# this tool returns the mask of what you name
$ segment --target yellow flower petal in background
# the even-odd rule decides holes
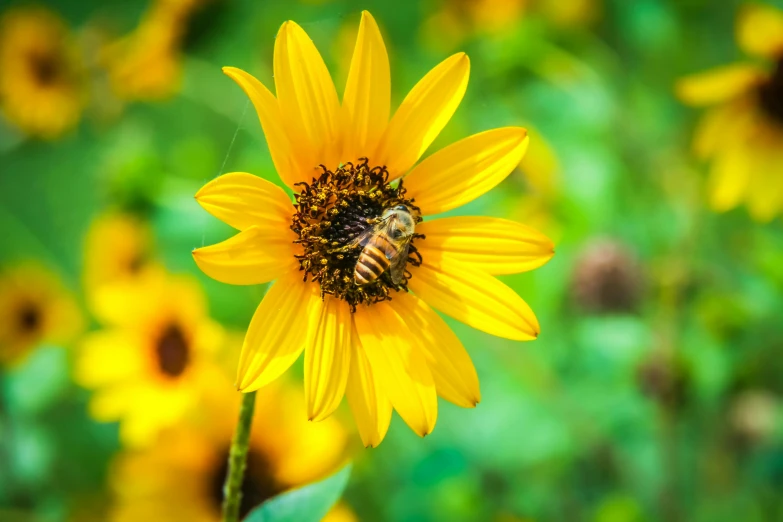
[[[277,35],[274,52],[274,77],[278,101],[292,140],[295,154],[302,157],[302,162],[311,169],[322,163],[333,169],[340,163],[341,109],[332,79],[318,51],[304,30],[294,22],[288,21],[282,25]],[[309,181],[311,176],[306,172],[299,172],[299,181]]]
[[[743,112],[748,106],[744,103],[732,103],[712,108],[701,118],[694,133],[693,149],[697,156],[702,159],[708,158],[722,149],[723,145],[728,144],[736,134],[736,128],[738,120],[745,119]]]
[[[512,127],[508,127],[483,132],[461,140],[437,152],[415,167],[405,179],[404,183],[410,197],[414,199],[425,215],[437,214],[460,206],[487,192],[503,180],[520,162],[527,148],[528,140],[525,129]]]
[[[378,143],[388,123],[390,109],[391,85],[388,55],[378,25],[368,11],[363,11],[360,25],[343,99],[343,108],[346,114],[345,150],[344,159],[353,161],[361,157],[374,158]]]
[[[212,215],[238,230],[244,230],[254,225],[278,232],[288,227],[294,210],[290,198],[277,186],[259,177],[246,173],[229,173],[218,177],[202,187],[195,196],[199,204]]]
[[[758,222],[769,222],[779,213],[783,202],[783,151],[778,143],[763,143],[759,143],[754,152],[752,166],[752,171],[747,192],[747,202],[750,215]]]
[[[133,335],[126,331],[116,330],[104,330],[88,334],[81,342],[81,352],[75,363],[75,380],[84,386],[95,387],[120,380],[131,379],[145,370],[145,346],[142,334]]]
[[[300,181],[298,155],[294,153],[294,149],[285,130],[284,119],[278,102],[268,89],[259,81],[251,75],[240,69],[229,67],[224,67],[223,72],[235,81],[243,90],[251,100],[255,108],[266,139],[270,154],[278,174],[286,185],[293,187],[294,183]]]
[[[470,265],[432,255],[424,258],[424,263],[419,267],[410,267],[413,276],[408,283],[409,288],[429,305],[454,318],[477,329],[496,336],[516,340],[531,340],[537,337],[540,330],[538,322],[530,307],[509,287],[494,277]]]
[[[771,58],[779,58],[783,53],[783,11],[769,5],[757,4],[749,4],[744,7],[738,20],[737,29],[737,39],[740,46],[746,53]]]
[[[392,406],[386,394],[380,386],[378,378],[374,376],[370,363],[361,344],[358,333],[354,327],[352,335],[350,362],[350,369],[346,389],[346,396],[365,447],[377,447],[385,437],[391,420]]]
[[[147,387],[139,382],[134,383],[130,383],[126,386],[113,386],[100,389],[95,392],[92,396],[89,405],[90,414],[97,420],[105,422],[109,422],[114,421],[124,415],[135,400],[141,400]]]
[[[752,64],[733,64],[694,74],[679,80],[675,87],[676,94],[685,103],[696,106],[709,105],[735,98],[747,92],[764,79],[764,71]]]
[[[468,263],[490,274],[511,274],[527,271],[541,266],[550,260],[554,254],[554,246],[551,240],[539,232],[529,227],[509,220],[485,217],[453,217],[422,222],[415,230],[427,237],[417,248],[426,259],[431,251],[442,257]]]
[[[248,328],[240,356],[237,383],[239,389],[245,392],[254,391],[276,379],[294,363],[304,349],[308,334],[318,323],[322,306],[317,284],[303,283],[300,273],[296,270],[292,270],[281,277],[271,286],[256,311]]]
[[[298,264],[294,256],[294,238],[286,228],[268,228],[254,225],[217,244],[193,250],[192,254],[196,263],[202,271],[214,279],[228,284],[243,285],[261,284],[271,281],[289,270],[298,268]]]
[[[304,371],[304,384],[308,419],[319,421],[329,416],[339,405],[344,394],[350,365],[350,355],[351,313],[347,304],[341,300],[330,296],[325,296],[324,304],[321,308],[321,314],[316,327],[312,329],[305,348]]]
[[[152,247],[151,232],[149,225],[136,216],[123,213],[108,213],[99,217],[92,222],[85,241],[84,270],[84,281],[87,292],[87,300],[91,301],[95,291],[103,286],[125,281],[136,277],[150,260]]]
[[[711,167],[708,185],[710,203],[714,210],[720,212],[729,210],[737,206],[746,194],[749,179],[753,162],[752,156],[753,152],[752,148],[748,148],[741,138],[733,141],[723,150],[717,154]]]
[[[413,333],[409,327],[387,303],[381,302],[370,306],[358,308],[354,315],[355,325],[365,352],[373,370],[373,376],[378,380],[394,408],[413,431],[422,437],[428,434],[434,429],[437,418],[437,398],[435,385],[424,355],[417,348]]]
[[[462,52],[448,58],[435,67],[413,87],[394,115],[382,139],[376,164],[387,166],[392,178],[398,177],[406,173],[418,160],[448,122],[460,103],[467,87],[470,65],[468,57]]]
[[[419,298],[409,293],[401,292],[392,299],[389,304],[417,336],[420,346],[424,352],[435,383],[438,395],[459,406],[469,408],[475,407],[481,399],[478,376],[469,356],[459,339],[438,314]]]

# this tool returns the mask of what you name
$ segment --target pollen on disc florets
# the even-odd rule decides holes
[[[295,212],[291,228],[300,237],[294,242],[302,245],[304,253],[296,256],[305,279],[319,282],[322,296],[329,294],[348,302],[353,312],[360,303],[371,304],[390,299],[390,291],[407,291],[407,282],[411,275],[407,270],[400,284],[394,285],[388,271],[369,284],[357,285],[354,281],[354,272],[362,247],[347,247],[348,243],[374,224],[386,209],[399,205],[405,205],[417,221],[421,221],[420,211],[411,199],[406,199],[402,180],[396,183],[389,184],[389,174],[385,166],[370,167],[366,158],[362,158],[358,164],[346,163],[332,171],[321,164],[321,174],[309,183],[297,183],[301,190],[295,197]],[[421,257],[411,240],[408,262],[417,267],[421,262]],[[422,235],[415,234],[414,238],[424,239]]]

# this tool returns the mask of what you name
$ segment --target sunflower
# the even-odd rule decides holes
[[[294,202],[276,185],[247,173],[226,174],[205,185],[195,197],[208,212],[240,231],[222,243],[194,250],[195,263],[208,275],[228,284],[257,284],[275,280],[250,322],[240,357],[237,384],[246,393],[270,383],[288,369],[304,350],[304,384],[308,419],[321,420],[331,415],[346,394],[365,445],[377,446],[385,436],[393,407],[418,435],[430,434],[437,418],[437,395],[463,407],[474,407],[480,400],[478,377],[467,351],[433,307],[479,330],[508,339],[529,340],[538,337],[539,323],[528,305],[494,275],[520,272],[543,265],[553,256],[553,244],[539,232],[507,220],[478,217],[455,217],[422,221],[423,217],[447,211],[479,197],[503,180],[519,163],[529,143],[525,129],[512,127],[491,130],[466,138],[414,165],[455,112],[468,85],[469,59],[464,53],[455,54],[435,67],[413,88],[390,120],[390,65],[378,27],[370,13],[363,13],[342,105],[321,56],[300,26],[290,21],[283,24],[275,41],[274,71],[277,99],[253,76],[236,68],[224,68],[225,73],[239,84],[255,105],[278,175],[295,193]],[[401,270],[395,279],[382,265],[391,263],[366,248],[361,268],[358,263],[363,246],[354,244],[376,228],[387,228],[385,234],[407,240],[410,256],[391,256]]]
[[[90,297],[107,285],[128,281],[140,273],[149,260],[149,253],[151,240],[149,228],[139,219],[128,214],[117,213],[101,216],[92,223],[85,242],[84,283]]]
[[[229,450],[237,409],[226,406],[239,404],[230,387],[212,388],[217,392],[200,407],[201,418],[188,420],[162,432],[156,444],[146,449],[127,450],[116,458],[111,470],[111,484],[115,500],[108,519],[114,522],[147,520],[151,522],[215,522],[219,520]],[[244,481],[242,486],[243,498],[240,512],[243,517],[256,505],[283,491],[318,479],[334,470],[343,457],[346,440],[344,428],[333,418],[323,423],[310,423],[295,413],[303,407],[303,395],[289,386],[271,386],[256,398],[258,414],[254,420]]]
[[[42,343],[67,343],[78,333],[82,324],[82,317],[72,297],[65,291],[57,277],[37,264],[30,263],[0,270],[0,365],[14,365],[23,361],[33,348]]]
[[[90,402],[91,415],[100,421],[121,421],[120,433],[122,441],[129,445],[142,445],[153,441],[159,430],[177,423],[200,399],[204,383],[219,380],[219,370],[212,363],[211,356],[222,343],[222,328],[208,318],[204,298],[200,289],[193,280],[168,275],[156,268],[150,268],[133,280],[104,287],[95,297],[95,313],[107,328],[88,334],[82,341],[76,363],[75,374],[77,382],[95,391]]]
[[[754,5],[746,7],[740,14],[737,26],[737,39],[740,46],[747,54],[758,57],[763,63],[752,62],[733,64],[682,79],[676,86],[677,95],[686,103],[697,106],[713,106],[702,119],[696,131],[693,147],[697,156],[711,162],[708,187],[710,204],[715,211],[728,211],[743,202],[747,204],[751,216],[758,221],[769,221],[778,214],[783,206],[783,12],[769,6]]]
[[[109,73],[110,84],[115,94],[121,98],[129,100],[153,100],[165,98],[172,95],[179,89],[181,73],[181,47],[188,19],[202,0],[154,0],[137,27],[133,32],[112,44],[105,50],[103,58]]]
[[[55,138],[78,123],[83,106],[81,63],[73,47],[70,36],[63,22],[52,12],[39,8],[20,8],[7,11],[0,20],[0,70],[4,71],[0,77],[0,103],[7,119],[30,135],[48,139]]]

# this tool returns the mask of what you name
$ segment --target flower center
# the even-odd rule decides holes
[[[758,95],[760,105],[764,112],[779,124],[783,126],[783,57],[776,64],[774,72],[769,80],[759,87]]]
[[[309,184],[299,183],[303,188],[296,196],[296,211],[290,228],[299,236],[295,242],[302,245],[304,252],[297,257],[306,282],[308,278],[320,284],[322,297],[328,294],[347,301],[354,312],[359,303],[371,304],[389,299],[392,291],[407,291],[407,282],[411,275],[405,268],[408,262],[418,267],[422,258],[413,244],[414,239],[424,239],[423,235],[414,233],[414,225],[421,221],[420,210],[406,197],[402,179],[397,183],[389,183],[389,174],[384,166],[369,167],[367,158],[362,158],[360,164],[345,163],[333,172],[321,165],[322,173]]]
[[[57,56],[51,53],[40,52],[36,52],[30,55],[30,65],[33,75],[40,86],[50,86],[56,83],[63,72],[63,68]]]
[[[244,519],[249,512],[259,504],[283,491],[285,488],[275,480],[269,463],[261,452],[250,449],[247,459],[247,465],[241,488],[242,494],[240,509],[240,519]],[[216,461],[218,464],[209,475],[209,495],[216,511],[220,512],[223,499],[223,488],[228,469],[228,459],[229,453],[227,449],[220,454],[222,458]]]
[[[17,324],[19,331],[25,334],[31,334],[37,331],[40,327],[43,319],[40,308],[33,303],[26,303],[17,311]]]
[[[190,360],[190,355],[189,344],[184,334],[179,326],[175,324],[170,324],[163,332],[158,339],[156,346],[156,355],[160,371],[165,375],[172,378],[179,377],[185,370]]]

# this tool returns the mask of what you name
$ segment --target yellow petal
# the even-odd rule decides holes
[[[352,333],[351,340],[350,370],[346,390],[346,396],[351,409],[365,447],[377,447],[385,437],[390,423],[392,411],[392,405],[375,376],[360,341],[359,336],[354,327]]]
[[[441,317],[422,300],[410,293],[399,292],[389,303],[415,334],[426,356],[428,365],[432,373],[438,395],[459,406],[467,408],[475,407],[481,399],[478,376],[469,355],[458,338]]]
[[[435,67],[412,89],[394,115],[381,141],[377,163],[387,166],[392,178],[401,176],[411,168],[441,131],[454,113],[462,99],[467,86],[470,66],[468,57],[462,52],[448,58]]]
[[[775,59],[783,55],[783,12],[770,5],[754,4],[748,4],[742,11],[738,19],[737,30],[737,39],[741,47],[746,53]]]
[[[461,206],[490,190],[506,178],[520,162],[528,146],[527,132],[524,128],[508,127],[483,132],[461,140],[435,153],[413,169],[404,181],[408,197],[412,197],[425,215],[437,214]]]
[[[272,285],[255,312],[247,331],[240,356],[237,379],[238,387],[243,392],[254,391],[276,379],[294,363],[304,348],[310,329],[315,327],[321,312],[322,302],[317,284],[303,282],[301,272],[291,271],[282,276]]]
[[[299,181],[308,181],[317,166],[322,163],[334,169],[339,162],[341,130],[340,117],[340,106],[333,82],[321,57],[311,40],[302,28],[294,22],[288,21],[281,26],[275,42],[274,59],[274,76],[277,95],[296,154],[301,157],[306,170],[301,173]]]
[[[426,239],[416,245],[426,260],[433,251],[434,255],[471,264],[490,274],[511,274],[527,271],[541,266],[550,260],[554,254],[554,246],[551,240],[539,232],[529,227],[509,220],[485,217],[453,217],[427,221],[417,226],[416,232],[426,235]]]
[[[136,331],[110,330],[89,333],[83,340],[75,366],[75,380],[85,386],[93,388],[101,386],[114,382],[119,382],[132,379],[145,371],[145,348],[144,339]]]
[[[749,212],[756,221],[763,222],[768,222],[778,214],[783,206],[783,151],[783,143],[778,143],[777,147],[772,144],[758,145],[754,152],[754,160],[751,165],[750,182],[747,197]]]
[[[437,396],[434,382],[423,353],[416,349],[417,345],[409,328],[387,303],[381,302],[373,305],[360,307],[354,315],[355,324],[365,353],[371,365],[373,373],[398,413],[413,431],[422,437],[429,434],[434,427],[437,417]]]
[[[289,187],[293,187],[294,183],[301,181],[299,171],[300,167],[296,160],[295,149],[285,131],[285,121],[278,102],[268,89],[258,80],[243,70],[231,67],[224,67],[223,72],[235,81],[244,91],[254,105],[262,127],[274,165],[280,177]]]
[[[499,337],[515,340],[531,340],[537,337],[540,329],[537,319],[528,305],[509,287],[495,278],[470,265],[432,255],[425,258],[421,267],[410,267],[413,276],[408,283],[409,288],[429,305],[452,317],[477,329]]]
[[[753,148],[747,146],[743,136],[738,136],[716,155],[711,168],[707,187],[712,208],[719,212],[727,211],[737,206],[746,195],[753,162]]]
[[[354,161],[361,157],[374,158],[379,141],[388,123],[390,108],[390,94],[391,86],[389,62],[387,52],[377,24],[369,12],[363,11],[356,43],[343,99],[343,108],[346,114],[345,151],[345,159]]]
[[[346,302],[336,298],[326,296],[317,325],[310,333],[305,349],[304,370],[304,384],[308,419],[318,421],[325,419],[338,407],[344,394],[349,371],[350,357],[351,312]]]
[[[735,98],[747,92],[764,79],[764,72],[752,64],[733,64],[688,76],[678,81],[675,87],[676,95],[685,103],[696,106],[709,105]]]
[[[710,109],[700,120],[694,134],[693,148],[695,153],[699,158],[706,159],[722,149],[724,145],[732,139],[733,132],[731,130],[735,125],[742,109],[746,109],[745,104],[734,104],[723,105]]]
[[[195,197],[199,204],[212,215],[238,230],[244,230],[254,225],[282,230],[289,228],[294,210],[291,200],[281,188],[259,177],[246,173],[228,173],[209,182],[198,191]]]
[[[264,227],[254,225],[238,233],[229,239],[217,244],[193,250],[192,254],[196,263],[205,274],[223,283],[239,285],[249,285],[266,283],[299,266],[294,256],[294,235],[289,229]]]

